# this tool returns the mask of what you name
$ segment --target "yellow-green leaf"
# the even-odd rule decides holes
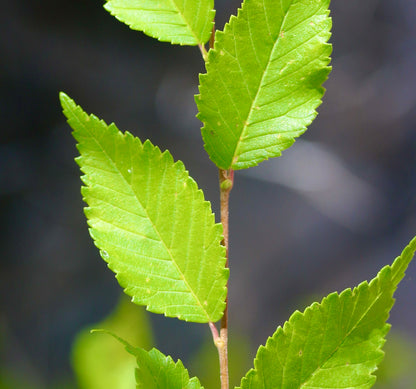
[[[215,13],[213,9],[214,4],[213,0],[131,0],[108,0],[104,7],[108,11],[119,20],[129,25],[132,29],[141,31],[150,36],[159,40],[182,45],[196,45],[206,43],[209,39],[213,26],[213,21]]]
[[[199,111],[198,117],[204,124],[202,131],[206,149],[211,159],[220,169],[242,169],[254,166],[268,158],[280,156],[282,151],[292,145],[297,137],[303,133],[316,115],[316,109],[321,102],[324,91],[322,84],[328,76],[331,47],[327,42],[330,36],[331,20],[328,16],[329,0],[245,0],[236,17],[233,15],[223,31],[216,32],[214,49],[209,51],[208,60],[206,65],[207,73],[200,76],[200,94],[195,98]]]
[[[398,284],[403,277],[416,249],[416,238],[414,238],[392,265],[384,267],[370,283],[364,282],[353,290],[347,289],[340,294],[332,293],[319,304],[315,302],[302,313],[298,311],[268,339],[266,345],[259,348],[254,363],[254,369],[250,370],[241,382],[241,389],[313,389],[320,388],[343,389],[347,388],[364,389],[372,387],[376,379],[373,374],[383,357],[382,347],[385,341],[385,337],[390,327],[386,322],[394,302],[393,296]]]
[[[91,235],[103,258],[114,272],[119,283],[136,304],[145,305],[149,311],[188,321],[201,322],[215,322],[221,318],[225,305],[228,271],[225,267],[225,249],[222,245],[222,225],[216,222],[209,202],[205,201],[203,194],[180,161],[175,162],[168,151],[162,152],[149,141],[143,143],[128,132],[122,134],[114,124],[108,125],[93,115],[88,115],[65,94],[61,94],[61,102],[78,144],[80,155],[77,159],[83,173],[82,179],[84,183],[82,193],[88,206],[85,210]]]

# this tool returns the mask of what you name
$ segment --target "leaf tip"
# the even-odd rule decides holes
[[[59,93],[59,97],[61,102],[65,100],[69,99],[69,97],[65,92],[61,91]]]
[[[59,94],[59,99],[62,107],[64,111],[68,110],[69,106],[71,106],[75,105],[74,101],[64,92],[60,91]]]

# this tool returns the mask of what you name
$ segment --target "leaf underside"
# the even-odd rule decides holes
[[[282,151],[291,146],[316,116],[316,108],[320,105],[324,90],[322,86],[330,71],[329,62],[332,48],[328,42],[332,22],[328,15],[329,0],[246,0],[236,16],[232,16],[224,31],[217,31],[214,48],[209,51],[206,74],[200,76],[200,94],[195,98],[199,111],[198,117],[204,124],[202,131],[205,147],[212,161],[221,169],[242,169],[254,166],[268,158],[280,156]]]
[[[213,9],[214,4],[213,0],[194,0],[190,1],[184,0],[109,0],[103,7],[119,20],[129,25],[131,29],[141,31],[148,35],[161,41],[184,45],[193,45],[204,44],[209,40],[213,25],[213,20],[216,12]]]
[[[138,389],[203,389],[199,381],[196,377],[189,379],[189,375],[187,370],[179,359],[176,365],[170,356],[166,356],[156,349],[153,349],[148,352],[142,349],[137,349],[137,359],[138,367],[136,370],[136,380]]]
[[[314,303],[303,312],[295,312],[283,328],[279,327],[272,337],[268,339],[266,345],[259,348],[254,362],[254,366],[241,381],[241,389],[291,389],[300,388],[304,389],[331,388],[335,389],[348,388],[364,389],[372,387],[376,379],[372,374],[383,357],[382,347],[385,341],[385,337],[390,327],[386,322],[394,302],[393,294],[416,250],[416,238],[414,238],[392,265],[384,267],[370,283],[363,282],[352,291],[348,289],[339,294],[333,293],[326,297],[320,304]]]
[[[224,310],[228,272],[225,266],[225,249],[222,245],[222,225],[216,224],[209,202],[205,201],[203,195],[180,161],[175,164],[169,151],[162,152],[148,141],[144,143],[127,132],[123,134],[112,124],[108,126],[93,115],[89,116],[66,95],[61,93],[61,102],[78,144],[80,155],[76,160],[84,174],[82,192],[88,206],[85,210],[91,235],[103,258],[114,272],[119,283],[137,305],[146,305],[149,311],[188,321],[201,322],[214,322],[220,319]]]

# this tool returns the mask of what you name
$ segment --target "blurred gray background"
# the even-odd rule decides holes
[[[217,171],[203,149],[193,96],[197,93],[198,73],[205,70],[198,48],[174,46],[156,41],[130,29],[107,13],[100,2],[90,0],[16,1],[3,2],[0,17],[0,207],[1,222],[0,321],[1,337],[0,366],[25,376],[40,387],[48,388],[72,374],[68,357],[73,336],[87,324],[99,321],[112,310],[118,299],[120,288],[100,257],[88,235],[80,192],[79,169],[72,159],[78,154],[58,101],[58,91],[64,91],[86,110],[166,149],[183,162],[218,212]],[[237,172],[231,198],[230,251],[230,327],[249,337],[253,353],[295,309],[303,309],[314,300],[372,278],[381,267],[392,262],[416,232],[416,2],[412,0],[352,0],[332,2],[333,34],[333,70],[325,86],[327,90],[317,118],[302,138],[281,157],[244,172]],[[161,351],[185,360],[209,334],[208,327],[150,315]],[[397,301],[390,319],[395,331],[403,335],[409,344],[416,344],[416,267],[413,262],[396,295]],[[240,2],[217,0],[217,27],[221,29],[231,13],[235,14]]]

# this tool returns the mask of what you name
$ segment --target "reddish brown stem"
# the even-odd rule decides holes
[[[209,323],[209,326],[212,333],[214,343],[217,348],[219,356],[220,371],[221,389],[229,389],[228,355],[228,296],[225,301],[225,307],[223,316],[221,320],[221,325],[219,334],[215,323]],[[223,226],[223,239],[222,243],[225,247],[226,251],[226,263],[225,265],[228,269],[228,251],[229,245],[228,241],[229,233],[229,197],[234,181],[234,172],[232,169],[226,170],[219,169],[220,198],[221,216],[221,222]],[[213,48],[215,37],[215,26],[214,24],[209,43],[209,49]],[[200,45],[201,52],[205,61],[207,60],[207,53],[204,46]]]
[[[214,343],[218,349],[220,366],[221,389],[229,389],[228,357],[228,296],[226,299],[226,304],[223,316],[221,322],[221,326],[219,335],[215,325],[210,322],[210,326],[213,336]],[[234,178],[234,174],[233,170],[224,170],[220,169],[219,172],[220,196],[221,218],[221,222],[223,226],[223,234],[224,238],[222,243],[225,247],[226,251],[226,266],[228,269],[229,233],[229,197],[233,186]]]
[[[208,52],[206,49],[205,45],[201,44],[198,44],[200,51],[205,62],[207,61],[208,56]],[[211,35],[209,41],[209,49],[213,48],[214,44],[215,36],[215,20],[212,28]]]
[[[214,23],[211,34],[209,44],[209,48],[213,48],[215,39],[215,20]]]
[[[200,44],[198,44],[198,46],[202,55],[202,56],[205,62],[207,59],[207,52],[204,45]]]

